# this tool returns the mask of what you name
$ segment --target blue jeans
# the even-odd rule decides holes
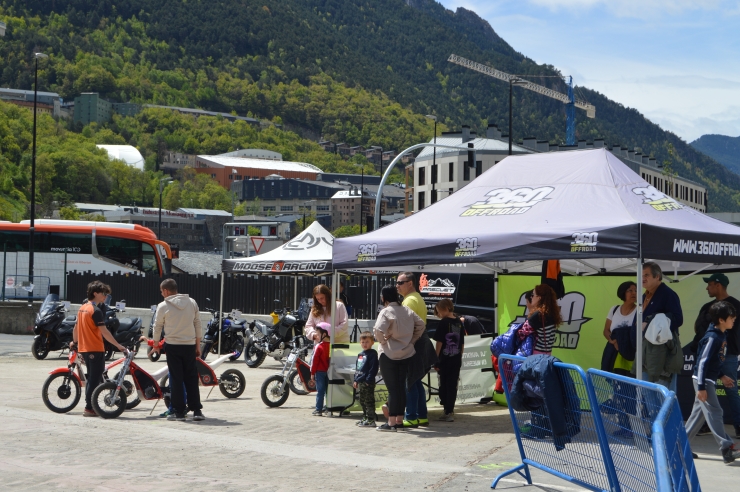
[[[721,367],[721,370],[723,374],[733,379],[734,383],[732,388],[725,388],[726,393],[731,411],[732,419],[734,426],[740,426],[740,395],[738,395],[738,390],[737,379],[738,375],[737,371],[738,365],[738,361],[737,356],[728,354],[726,357],[724,362]]]
[[[423,385],[422,380],[417,380],[407,392],[406,403],[406,408],[405,419],[407,420],[428,419],[426,399],[426,392]]]
[[[328,376],[327,372],[315,372],[315,378],[317,391],[316,400],[316,411],[322,411],[324,406],[324,401],[327,390],[328,384]]]

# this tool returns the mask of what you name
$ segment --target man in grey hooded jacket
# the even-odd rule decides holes
[[[204,420],[198,385],[197,359],[200,355],[200,347],[202,332],[199,309],[197,303],[186,294],[179,294],[176,282],[172,279],[166,279],[160,285],[161,294],[166,299],[157,306],[153,331],[153,340],[159,340],[163,328],[166,334],[165,342],[171,392],[171,402],[175,413],[169,416],[168,420],[185,421],[186,417],[185,397],[187,396],[187,407],[193,412],[193,421]],[[153,352],[159,350],[155,343]]]

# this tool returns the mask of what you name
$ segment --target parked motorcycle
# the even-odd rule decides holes
[[[68,348],[69,344],[73,339],[73,330],[76,320],[76,316],[66,317],[67,311],[64,304],[60,300],[58,295],[54,294],[49,294],[45,299],[36,317],[33,330],[35,336],[32,345],[32,355],[38,360],[45,359],[50,351],[62,350]]]
[[[58,295],[50,294],[46,298],[37,315],[34,327],[35,336],[32,345],[32,355],[39,360],[44,359],[50,351],[67,349],[73,338],[73,330],[77,320],[77,315],[67,316],[67,312]],[[109,295],[101,308],[103,310],[106,327],[120,344],[130,350],[138,351],[141,332],[141,318],[118,318],[117,313],[122,312],[115,307],[110,306],[112,299]],[[105,353],[105,360],[110,360],[117,349],[105,339],[104,341]]]
[[[165,399],[165,404],[169,406],[170,393],[167,384],[168,369],[166,365],[151,375],[132,361],[136,352],[130,352],[127,356],[110,364],[107,368],[121,367],[116,377],[98,386],[93,393],[91,401],[94,410],[100,417],[108,419],[120,416],[127,407],[129,396],[126,386],[126,377],[131,377],[135,386],[136,399],[154,400]],[[200,385],[205,386],[218,386],[223,395],[229,398],[237,398],[245,391],[245,379],[242,373],[235,369],[229,369],[223,372],[219,379],[213,370],[235,354],[229,353],[208,364],[196,358]]]
[[[269,377],[263,382],[260,392],[262,400],[268,407],[278,407],[284,404],[291,391],[302,396],[316,391],[315,381],[311,380],[310,365],[300,358],[303,352],[311,349],[311,343],[304,335],[294,337],[291,343],[292,347],[281,372]]]
[[[154,352],[148,349],[148,357],[150,361],[155,362],[159,360],[162,354],[166,353],[166,344],[158,351]],[[153,340],[153,329],[156,316],[156,308],[154,305],[152,308],[152,315],[148,331],[148,338]],[[159,339],[161,340],[165,338],[164,331],[163,329]]]
[[[232,315],[228,313],[222,313],[206,307],[206,310],[212,314],[212,319],[207,323],[201,346],[201,359],[206,360],[208,353],[219,354],[219,336],[222,338],[220,347],[221,353],[234,353],[230,360],[237,360],[244,349],[246,333],[246,320],[238,320]],[[223,315],[221,331],[220,336],[219,331],[220,320]],[[210,302],[210,299],[205,299]]]
[[[270,325],[258,320],[251,321],[247,332],[248,340],[244,350],[244,358],[248,367],[253,368],[259,367],[268,355],[279,361],[288,355],[293,348],[294,338],[303,335],[304,320],[300,318],[297,312],[292,312],[286,308],[276,308],[273,313],[279,317],[275,324]],[[308,350],[304,349],[298,354],[305,360],[308,355]],[[280,301],[276,299],[275,303],[279,305]]]

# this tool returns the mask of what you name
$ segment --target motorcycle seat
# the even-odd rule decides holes
[[[238,321],[233,321],[232,323],[235,325],[239,325],[241,326],[245,325],[246,321],[247,320],[240,320]]]
[[[136,323],[137,319],[126,317],[124,318],[120,318],[119,321],[120,324],[117,330],[116,329],[117,333],[121,333],[131,331]]]
[[[243,324],[234,324],[230,326],[229,326],[228,330],[231,331],[243,331],[245,328]]]
[[[77,316],[75,315],[71,316],[69,316],[65,318],[66,323],[67,322],[71,322],[76,323],[77,319]]]

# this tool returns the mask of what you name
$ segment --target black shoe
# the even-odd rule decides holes
[[[722,450],[722,455],[724,463],[727,464],[734,462],[736,459],[740,458],[740,450],[736,450],[733,444],[733,446],[726,448]]]
[[[202,421],[206,419],[201,410],[195,410],[193,413],[193,421]]]
[[[186,416],[185,414],[177,413],[173,413],[175,414],[170,414],[167,418],[167,420],[174,421],[184,421],[186,420]]]
[[[397,430],[395,426],[391,426],[386,423],[385,423],[375,429],[378,431],[385,432],[396,432]]]
[[[696,436],[701,436],[708,435],[712,434],[711,430],[706,423],[705,423],[697,433]]]

